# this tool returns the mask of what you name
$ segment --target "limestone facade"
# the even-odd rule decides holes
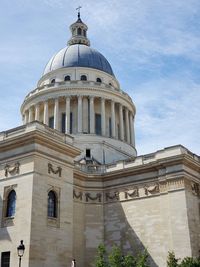
[[[124,252],[136,253],[144,248],[148,248],[150,267],[165,267],[168,251],[174,250],[178,258],[189,256],[199,257],[200,243],[200,157],[192,153],[180,145],[163,149],[151,154],[140,156],[136,156],[134,127],[135,107],[131,99],[120,87],[107,60],[98,52],[89,48],[90,43],[87,37],[87,27],[78,16],[78,21],[71,25],[72,37],[68,42],[69,46],[55,55],[46,66],[45,71],[36,88],[27,95],[21,108],[24,125],[0,133],[0,247],[1,267],[9,266],[3,263],[5,253],[9,254],[10,267],[16,267],[18,263],[17,247],[22,239],[26,247],[23,259],[23,267],[69,267],[74,257],[78,267],[92,267],[99,243],[104,243],[109,251],[114,244],[120,246]]]

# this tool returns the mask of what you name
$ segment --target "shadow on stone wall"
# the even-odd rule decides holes
[[[11,220],[8,221],[4,216],[4,209],[5,209],[3,200],[1,196],[0,197],[0,222],[1,226],[0,231],[0,252],[4,251],[3,250],[1,243],[3,243],[3,241],[11,241],[10,235],[9,234],[7,230],[7,226],[9,226],[13,225],[13,221]]]
[[[119,202],[114,202],[105,204],[104,209],[104,238],[106,246],[109,252],[113,246],[116,245],[120,247],[124,254],[130,253],[134,255],[134,256],[146,249],[148,252],[148,247],[146,248],[128,221],[127,216],[132,221],[134,218],[132,214],[134,214],[134,207],[130,207],[130,203],[128,209],[126,209],[126,215],[122,204]],[[153,267],[158,267],[153,258],[149,255],[148,259],[148,263]],[[147,226],[143,225],[143,234],[146,235],[147,231],[150,231],[150,229],[147,229]],[[131,205],[134,203],[132,201]],[[136,216],[135,220],[137,220]],[[138,228],[142,226],[138,226]]]

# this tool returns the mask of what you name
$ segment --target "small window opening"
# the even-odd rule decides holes
[[[112,83],[109,83],[110,86],[112,86]]]
[[[87,81],[87,76],[85,75],[81,75],[81,80],[83,81]]]
[[[7,200],[7,206],[6,217],[14,217],[15,213],[16,205],[16,193],[13,189],[9,194]]]
[[[4,267],[9,267],[10,265],[10,251],[6,251],[8,252],[2,252],[1,255],[1,266]]]
[[[49,127],[53,129],[54,127],[54,116],[53,116],[49,118]]]
[[[96,81],[97,82],[101,83],[103,81],[99,78],[97,78]]]
[[[57,216],[57,199],[56,195],[54,191],[50,191],[48,194],[48,217],[56,218]]]
[[[82,31],[81,28],[78,28],[77,33],[78,35],[82,35]]]
[[[86,36],[86,30],[83,30],[83,34],[85,38]]]
[[[87,158],[91,158],[91,150],[90,149],[86,149],[86,156]]]
[[[52,79],[51,82],[51,84],[54,84],[55,83],[55,79]]]
[[[70,81],[71,79],[72,78],[68,75],[66,76],[65,76],[64,80],[66,81]]]

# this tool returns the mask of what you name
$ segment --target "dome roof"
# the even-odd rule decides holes
[[[75,67],[84,67],[97,69],[105,72],[109,74],[114,76],[114,74],[110,65],[106,58],[100,53],[96,50],[86,45],[80,44],[75,44],[64,48],[52,57],[46,66],[43,75],[44,75],[52,71],[60,68]]]

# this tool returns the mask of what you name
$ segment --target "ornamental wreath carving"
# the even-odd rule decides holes
[[[87,193],[85,194],[86,200],[87,203],[90,199],[91,200],[93,201],[98,200],[98,202],[101,202],[102,200],[102,194],[101,193],[97,193],[96,196],[91,196],[91,193]]]
[[[111,200],[115,200],[119,201],[119,192],[118,191],[116,192],[112,192],[114,193],[107,192],[105,193],[106,199],[106,201],[110,200],[113,201]]]
[[[159,193],[159,184],[155,184],[150,186],[146,186],[144,187],[145,193],[145,195],[149,195],[150,194],[148,193],[153,194]]]
[[[55,169],[54,169],[52,164],[50,163],[48,163],[48,172],[49,174],[53,173],[54,174],[58,174],[60,178],[62,173],[62,168],[61,167],[57,167],[56,171]]]
[[[75,189],[74,191],[73,189],[73,198],[79,199],[82,200],[83,198],[83,192],[76,193]]]
[[[139,197],[139,189],[138,188],[134,188],[132,191],[132,193],[128,188],[128,190],[124,192],[125,196],[125,200],[126,199],[130,198],[128,197],[132,198]]]
[[[19,162],[18,162],[13,165],[15,166],[11,166],[7,164],[6,164],[4,168],[5,172],[5,176],[7,177],[9,173],[11,175],[19,174],[20,168],[19,170],[20,164]]]
[[[200,196],[200,191],[199,184],[195,183],[191,183],[191,185],[192,193],[197,196]]]

